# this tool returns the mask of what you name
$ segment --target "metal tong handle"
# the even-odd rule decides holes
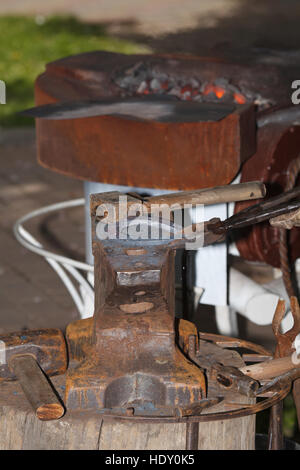
[[[300,196],[300,185],[290,190],[277,196],[270,198],[266,201],[261,202],[246,208],[222,222],[220,226],[216,230],[221,233],[233,229],[245,227],[257,223],[270,219],[272,217],[286,213],[299,208],[300,206],[300,200],[293,201],[286,205],[287,202],[299,196]]]

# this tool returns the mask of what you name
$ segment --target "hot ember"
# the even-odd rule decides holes
[[[126,91],[126,95],[135,95],[164,94],[173,95],[182,100],[186,100],[202,102],[218,102],[242,104],[253,102],[261,109],[268,108],[271,104],[268,100],[257,94],[252,93],[248,90],[242,90],[232,83],[226,78],[216,78],[213,82],[202,81],[199,77],[179,78],[156,70],[141,62],[115,77],[115,83]]]

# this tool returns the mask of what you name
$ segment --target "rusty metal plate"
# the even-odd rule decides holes
[[[290,163],[298,156],[300,147],[300,126],[295,126],[288,123],[283,123],[269,124],[259,129],[257,139],[258,146],[257,151],[244,165],[242,169],[242,173],[241,182],[249,181],[254,177],[266,184],[267,190],[267,197],[273,196],[281,193],[286,186],[288,176],[287,169]],[[242,230],[236,242],[240,254],[245,260],[265,262],[275,267],[280,267],[279,250],[279,245],[280,229],[276,227],[271,227],[268,221]],[[290,259],[295,261],[300,255],[300,232],[296,227],[289,231]],[[254,201],[236,202],[235,213],[255,203]]]
[[[225,118],[231,113],[235,111],[236,106],[228,103],[216,103],[181,101],[167,97],[156,96],[120,98],[108,98],[104,100],[77,101],[73,102],[55,103],[40,106],[26,110],[22,114],[28,116],[50,120],[75,119],[87,117],[108,116],[116,116],[126,119],[130,119],[140,121],[150,121],[171,123],[172,122],[182,123],[193,122],[215,122]]]

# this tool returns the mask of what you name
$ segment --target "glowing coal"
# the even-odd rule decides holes
[[[252,93],[248,90],[242,90],[233,84],[226,78],[219,77],[210,82],[206,81],[202,81],[199,77],[192,77],[184,78],[160,72],[142,62],[137,63],[114,78],[115,83],[126,92],[126,96],[130,96],[156,94],[166,94],[176,96],[179,100],[205,102],[216,102],[233,103],[241,105],[247,103],[253,102],[261,109],[268,108],[272,103],[265,99],[260,95]]]

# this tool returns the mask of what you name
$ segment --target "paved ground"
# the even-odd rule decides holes
[[[124,36],[148,43],[156,50],[177,52],[181,51],[201,54],[214,53],[235,47],[299,48],[299,26],[300,4],[298,0],[152,0],[84,0],[53,0],[45,2],[38,0],[0,0],[0,14],[32,14],[37,15],[60,14],[73,14],[85,21],[99,22],[107,25],[108,29],[118,36]]]
[[[202,17],[202,24],[211,25],[217,16],[223,17],[229,15],[237,0],[210,0],[209,2],[201,0],[156,0],[112,0],[88,0],[84,1],[80,0],[53,0],[46,2],[41,2],[38,0],[2,0],[0,6],[0,14],[5,13],[14,13],[18,14],[22,13],[46,15],[55,13],[60,14],[73,14],[86,21],[92,21],[109,22],[113,21],[138,27],[140,31],[147,32],[151,34],[170,32],[180,29],[189,28],[197,25],[199,16]]]
[[[37,165],[35,154],[35,133],[33,129],[0,131],[1,164],[0,173],[0,282],[0,297],[1,313],[0,330],[23,328],[63,326],[76,317],[76,312],[71,300],[56,275],[45,261],[38,256],[29,252],[18,244],[13,235],[12,228],[15,220],[24,214],[41,206],[64,200],[82,196],[81,183],[69,179],[45,170]],[[35,235],[44,242],[58,235],[67,252],[71,250],[78,251],[83,257],[84,238],[81,214],[81,210],[73,211],[68,218],[59,216],[38,219],[38,226],[28,225]]]

